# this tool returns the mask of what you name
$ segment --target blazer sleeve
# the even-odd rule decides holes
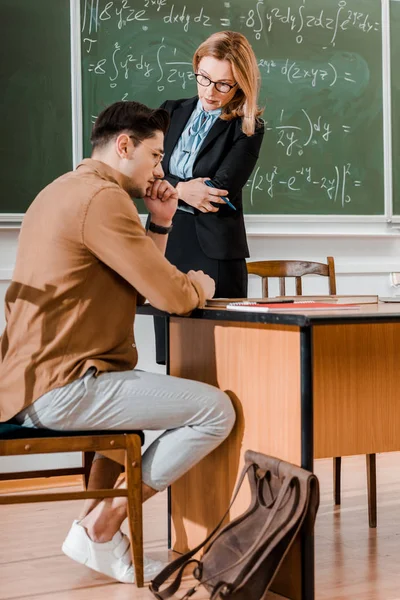
[[[212,178],[212,182],[219,188],[228,190],[228,198],[234,203],[236,198],[240,193],[250,176],[256,164],[262,143],[264,134],[264,126],[260,125],[252,136],[246,136],[242,131],[222,161],[220,165]]]
[[[179,177],[168,173],[166,174],[164,174],[164,179],[170,183],[173,187],[176,187],[178,183],[182,181],[183,180]]]
[[[164,179],[170,183],[173,187],[176,187],[179,182],[183,180],[180,177],[173,175],[169,173],[165,173],[164,175]],[[174,101],[165,100],[159,107],[167,111],[171,118],[172,112],[172,108],[175,103]]]

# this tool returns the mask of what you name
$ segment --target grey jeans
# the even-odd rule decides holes
[[[61,430],[116,430],[120,429],[167,430],[144,452],[142,465],[144,483],[160,492],[182,475],[216,447],[229,435],[235,420],[235,413],[228,395],[217,388],[204,383],[136,370],[121,372],[108,372],[95,377],[94,369],[90,369],[83,377],[63,387],[52,390],[38,399],[30,406],[19,413],[16,418],[20,424],[33,427]]]

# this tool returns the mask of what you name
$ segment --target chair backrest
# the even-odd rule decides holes
[[[336,281],[334,260],[333,257],[327,257],[327,263],[314,262],[295,260],[276,260],[248,262],[247,267],[248,273],[260,276],[262,279],[262,285],[263,297],[268,297],[268,278],[279,278],[279,288],[281,296],[285,296],[286,292],[285,277],[294,277],[296,285],[296,295],[302,295],[302,283],[301,278],[305,275],[311,274],[324,276],[329,278],[329,294],[333,295],[336,294]]]

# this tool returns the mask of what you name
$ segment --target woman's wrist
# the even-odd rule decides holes
[[[183,199],[182,196],[182,182],[178,182],[175,189],[176,189],[178,196],[179,199]]]

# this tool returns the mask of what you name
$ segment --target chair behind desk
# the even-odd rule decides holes
[[[130,532],[132,556],[135,572],[135,580],[138,587],[143,587],[143,544],[142,499],[141,448],[144,436],[142,431],[57,431],[24,427],[12,422],[0,423],[0,457],[10,456],[72,452],[84,452],[83,467],[6,473],[0,474],[0,481],[44,477],[62,476],[76,474],[83,474],[85,488],[88,481],[90,466],[95,452],[121,449],[125,450],[126,489],[116,488],[112,489],[59,492],[49,493],[41,491],[33,493],[0,494],[0,505],[23,503],[117,497],[127,496],[129,526]]]
[[[286,296],[286,278],[295,278],[296,295],[302,295],[302,277],[308,275],[319,275],[329,278],[329,295],[336,295],[336,279],[334,258],[328,255],[326,263],[296,260],[272,260],[248,262],[247,265],[248,274],[256,275],[262,278],[262,297],[269,297],[268,288],[268,278],[279,278],[279,284],[280,296]],[[366,455],[368,499],[369,527],[376,527],[377,521],[376,492],[376,458],[375,454]],[[341,457],[334,457],[333,462],[334,492],[334,501],[336,505],[340,505],[341,501]]]
[[[327,264],[323,263],[306,261],[292,260],[283,260],[259,261],[247,263],[247,267],[248,273],[262,277],[263,297],[268,297],[268,278],[279,278],[280,296],[286,296],[286,283],[285,278],[289,277],[295,278],[296,290],[296,295],[302,295],[302,277],[311,274],[329,277],[329,295],[336,295],[336,280],[334,260],[333,257],[327,257]]]

